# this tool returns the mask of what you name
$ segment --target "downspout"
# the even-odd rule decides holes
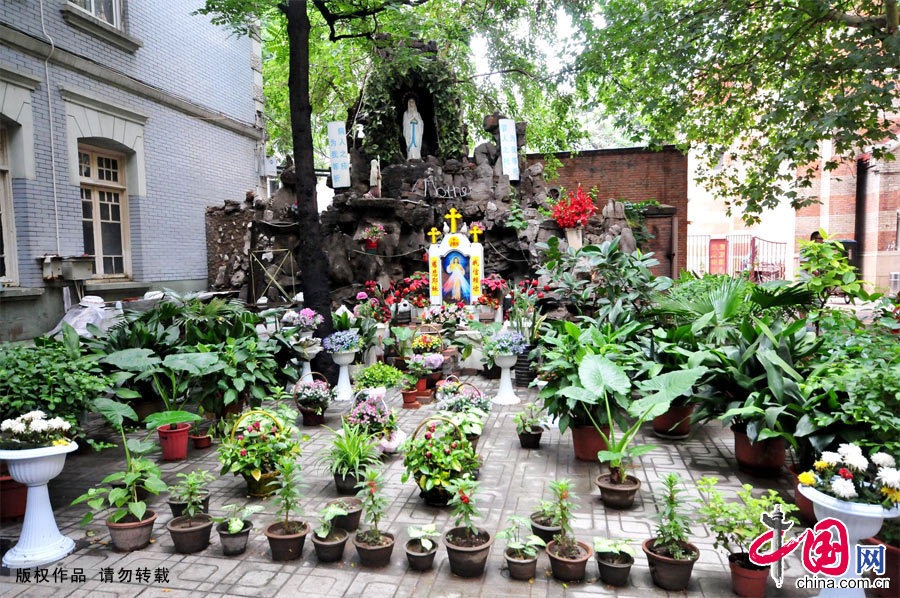
[[[40,0],[40,14],[41,26],[43,34],[50,43],[50,50],[44,62],[49,122],[51,167],[52,190],[54,207],[54,213],[56,244],[56,254],[59,255],[61,250],[59,223],[56,164],[54,122],[51,94],[49,66],[49,62],[55,50],[55,45],[53,40],[46,30],[44,19],[44,1]]]
[[[858,271],[862,272],[862,254],[864,250],[866,235],[866,201],[868,174],[869,164],[867,159],[857,159],[857,171],[855,201],[855,216],[854,237],[856,241],[856,250],[851,264],[856,267]]]

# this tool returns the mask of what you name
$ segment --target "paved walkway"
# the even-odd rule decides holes
[[[240,557],[224,557],[215,530],[209,548],[195,555],[175,554],[165,523],[172,518],[163,496],[150,502],[159,515],[150,547],[126,555],[110,548],[105,524],[94,522],[86,528],[78,527],[85,507],[68,505],[72,499],[122,465],[120,452],[70,454],[65,470],[50,486],[60,529],[79,543],[77,551],[56,565],[49,565],[47,582],[16,583],[16,572],[0,574],[0,596],[79,596],[101,598],[116,596],[166,597],[195,596],[364,596],[368,598],[421,596],[502,598],[508,596],[606,596],[640,597],[669,595],[652,585],[645,556],[638,554],[629,586],[617,590],[598,583],[596,561],[589,562],[586,582],[565,586],[550,577],[547,555],[539,557],[538,577],[530,583],[510,580],[504,568],[503,540],[495,541],[484,577],[470,581],[451,575],[443,546],[439,551],[433,572],[409,572],[404,552],[407,526],[434,522],[440,530],[449,527],[449,511],[424,505],[413,482],[401,484],[402,458],[398,455],[385,460],[387,492],[391,499],[384,527],[398,537],[390,566],[379,571],[360,568],[353,545],[348,545],[343,563],[318,565],[310,542],[306,543],[302,559],[288,563],[272,563],[261,528],[274,519],[272,506],[254,517],[255,526],[247,552]],[[540,498],[551,498],[547,482],[564,476],[574,480],[579,504],[574,525],[580,540],[602,535],[633,538],[640,554],[639,543],[652,535],[653,492],[661,488],[660,478],[673,470],[692,482],[707,474],[719,477],[721,486],[732,489],[742,483],[788,491],[790,479],[760,480],[736,472],[730,432],[711,424],[686,443],[647,438],[661,447],[642,458],[635,472],[643,484],[633,510],[624,511],[605,510],[592,481],[600,472],[599,464],[575,461],[570,433],[561,437],[556,429],[545,432],[540,450],[521,450],[512,417],[519,409],[514,406],[493,409],[478,448],[485,461],[481,475],[482,526],[494,532],[504,527],[507,515],[528,515]],[[701,525],[693,528],[692,540],[701,550],[688,593],[708,597],[732,596],[727,558],[712,549],[712,539]],[[304,428],[311,436],[301,457],[307,484],[303,508],[311,515],[336,496],[331,475],[316,463],[316,456],[330,442],[328,430]],[[165,481],[175,483],[175,473],[204,468],[217,475],[219,468],[216,449],[190,450],[187,461],[161,464]],[[223,504],[246,501],[244,479],[228,475],[212,482],[210,511],[220,516]],[[769,596],[808,596],[795,588],[794,579],[803,573],[799,561],[791,556],[782,591],[769,581]],[[433,404],[416,410],[401,410],[399,395],[395,400],[402,428],[411,434],[424,415],[434,411]],[[69,578],[80,567],[85,581],[53,581],[55,567],[64,568]],[[20,526],[6,523],[0,532],[4,538],[16,538]],[[326,426],[337,427],[341,409],[335,408],[328,412]],[[497,382],[472,378],[477,386],[490,393]],[[119,569],[134,571],[131,582],[119,583]],[[168,568],[168,582],[155,583],[156,571]],[[103,568],[112,568],[113,582],[100,581]],[[523,399],[533,399],[534,391],[518,391]],[[151,577],[149,582],[136,579],[138,570]]]

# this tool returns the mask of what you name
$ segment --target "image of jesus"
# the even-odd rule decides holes
[[[466,270],[458,256],[454,256],[444,270],[449,275],[444,279],[443,289],[444,297],[456,302],[464,301],[468,301],[470,296],[470,284],[467,278]]]

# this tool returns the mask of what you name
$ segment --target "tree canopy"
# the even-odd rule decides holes
[[[745,221],[756,222],[761,212],[787,199],[796,209],[816,200],[802,195],[801,188],[810,186],[818,166],[833,170],[841,160],[852,160],[865,153],[875,158],[892,158],[884,144],[896,139],[897,69],[900,65],[900,36],[897,32],[897,0],[597,0],[598,18],[584,21],[586,46],[575,71],[582,96],[605,108],[634,139],[658,144],[673,142],[696,149],[700,162],[700,181],[728,203],[729,210],[742,209]],[[832,140],[833,156],[820,164],[820,142]]]

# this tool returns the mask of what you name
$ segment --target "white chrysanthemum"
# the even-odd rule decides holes
[[[861,454],[851,454],[844,455],[844,463],[849,467],[854,470],[861,472],[865,471],[869,465],[869,460]]]
[[[837,478],[831,481],[830,487],[831,491],[838,497],[844,499],[849,499],[854,498],[858,495],[851,480],[841,478]]]
[[[26,425],[24,422],[15,420],[10,427],[10,431],[14,434],[24,434],[26,431]]]
[[[842,462],[842,457],[840,453],[829,451],[824,451],[821,455],[820,460],[826,463],[827,465],[832,466],[836,465]]]
[[[48,421],[43,419],[39,419],[30,421],[30,431],[37,433],[42,433],[47,432],[50,428]]]
[[[16,420],[11,419],[7,419],[0,423],[0,431],[9,431]]]
[[[21,419],[25,421],[29,421],[38,419],[42,419],[46,417],[46,415],[43,411],[39,410],[35,410],[25,414],[21,416]]]
[[[862,456],[863,453],[861,448],[855,444],[849,443],[840,444],[837,452],[844,458],[851,455],[858,455]]]
[[[894,489],[900,490],[900,470],[893,467],[882,467],[877,474],[877,480],[884,485]]]
[[[890,455],[886,453],[879,452],[871,455],[870,458],[875,465],[879,467],[888,467],[892,468],[897,466],[894,458]]]
[[[50,429],[56,431],[67,431],[70,429],[71,425],[61,417],[54,417],[47,422]]]

